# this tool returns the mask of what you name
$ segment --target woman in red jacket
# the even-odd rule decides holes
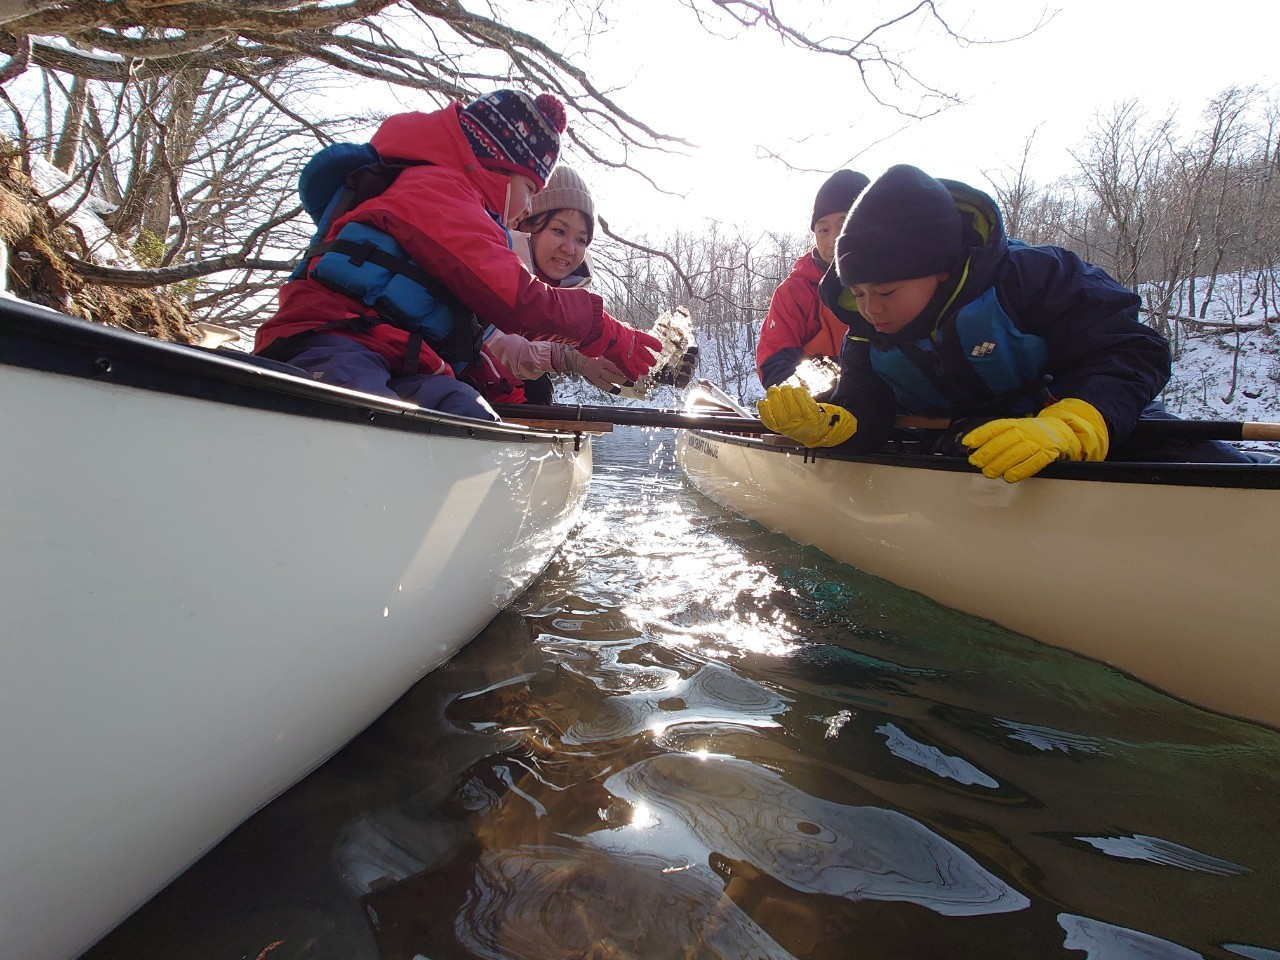
[[[479,339],[486,324],[527,337],[574,344],[587,357],[604,357],[633,379],[650,369],[661,343],[606,314],[601,297],[585,289],[553,287],[534,277],[511,249],[507,224],[519,221],[555,166],[566,115],[560,101],[547,93],[535,98],[516,90],[498,90],[463,107],[455,103],[432,113],[410,112],[384,120],[370,142],[384,161],[407,164],[390,186],[333,219],[321,241],[334,249],[311,259],[304,273],[281,287],[277,313],[256,332],[255,351],[304,368],[322,381],[468,416],[498,419],[477,390],[457,377],[483,385],[490,372]]]

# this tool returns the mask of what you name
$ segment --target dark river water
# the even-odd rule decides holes
[[[691,490],[672,461],[671,433],[624,429],[598,442],[592,492],[580,526],[536,584],[449,663],[429,675],[341,753],[244,825],[87,955],[90,960],[240,960],[738,958],[1280,958],[1280,733],[1215,716],[1159,694],[1108,669],[938,606],[730,515]]]

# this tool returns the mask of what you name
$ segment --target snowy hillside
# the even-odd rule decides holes
[[[1280,324],[1273,322],[1259,329],[1240,333],[1238,350],[1235,334],[1219,332],[1199,335],[1183,340],[1174,367],[1174,374],[1163,395],[1166,404],[1170,410],[1187,419],[1208,419],[1274,421],[1280,419]]]
[[[68,222],[78,230],[90,252],[90,259],[103,265],[135,268],[139,266],[132,252],[107,226],[102,217],[115,208],[96,194],[86,194],[60,170],[38,154],[33,153],[29,158],[32,181],[41,194],[49,198],[49,205],[57,214],[67,216]]]

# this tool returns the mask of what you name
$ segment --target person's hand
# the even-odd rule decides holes
[[[604,358],[610,361],[630,380],[637,380],[653,366],[663,346],[659,340],[611,317],[607,313],[603,315],[601,334],[596,338],[579,346],[580,351],[589,358]]]
[[[679,360],[666,366],[654,376],[654,383],[661,385],[669,385],[682,390],[693,377],[698,362],[699,348],[696,344],[689,346]]]
[[[770,430],[794,440],[807,447],[829,447],[838,445],[853,436],[857,429],[857,420],[849,411],[836,405],[816,402],[804,387],[774,386],[768,389],[765,399],[758,402],[757,407],[761,419]]]
[[[1049,464],[1058,460],[1105,460],[1109,447],[1109,433],[1101,414],[1090,403],[1074,398],[1057,402],[1043,409],[1038,416],[995,420],[983,424],[960,438],[963,444],[973,450],[968,462],[980,468],[985,476],[993,479],[1001,477],[1013,484],[1036,474]]]
[[[627,376],[612,363],[604,358],[589,358],[577,350],[565,346],[557,363],[557,372],[569,373],[581,376],[594,386],[606,392],[616,392],[618,388],[632,384]]]

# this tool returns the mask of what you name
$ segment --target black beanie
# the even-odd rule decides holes
[[[841,284],[846,287],[858,284],[890,282],[918,278],[951,271],[957,265],[963,249],[962,219],[949,191],[943,184],[914,166],[896,164],[868,186],[849,213],[836,243],[835,267]]]
[[[832,213],[845,213],[851,208],[858,196],[869,184],[869,178],[861,173],[846,169],[842,169],[831,175],[820,188],[815,198],[810,230],[814,229],[818,220]]]

